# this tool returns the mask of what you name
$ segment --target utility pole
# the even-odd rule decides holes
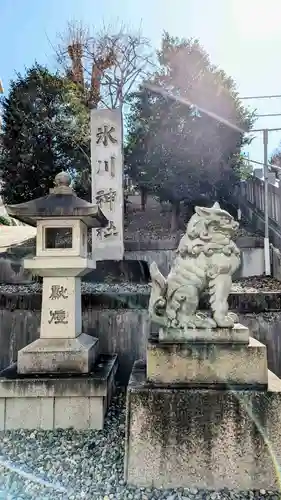
[[[269,234],[269,221],[268,198],[268,130],[264,128],[263,133],[264,157],[264,214],[265,220],[264,243],[264,248],[265,270],[265,274],[270,276],[271,272],[270,257]]]
[[[4,90],[1,79],[0,80],[0,94],[3,94],[4,92]],[[0,118],[0,133],[1,131],[1,130],[2,126],[1,128],[2,123],[1,116]]]
[[[265,221],[264,238],[264,250],[265,272],[266,275],[271,275],[270,253],[269,236],[269,218],[268,195],[268,132],[273,131],[281,131],[281,128],[265,128],[261,129],[254,129],[249,132],[262,132],[263,136],[263,143],[264,157],[263,162],[264,184],[264,217]],[[270,95],[268,96],[253,96],[241,97],[240,99],[244,100],[253,99],[262,99],[281,98],[281,95]],[[263,117],[281,116],[281,113],[275,113],[273,114],[266,114],[256,115],[258,118]]]

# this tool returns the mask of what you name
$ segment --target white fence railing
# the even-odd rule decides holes
[[[244,199],[250,203],[261,212],[264,213],[264,181],[262,175],[262,169],[257,169],[251,179],[241,182],[241,193]],[[281,227],[281,180],[278,179],[275,172],[269,172],[268,187],[268,202],[269,218],[276,224]]]

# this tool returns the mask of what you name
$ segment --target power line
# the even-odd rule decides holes
[[[270,114],[262,114],[254,115],[258,118],[265,117],[272,117],[281,116],[281,113],[274,113]]]
[[[265,130],[270,131],[268,132],[275,131],[281,131],[281,128],[266,128],[268,129],[263,128],[261,129],[253,129],[246,133],[252,134],[250,133],[255,132],[263,132]]]
[[[250,159],[251,158],[246,158],[246,159],[249,163],[253,163],[261,166],[264,167],[264,163],[254,160]],[[280,168],[277,165],[269,164],[269,167],[276,167]]]
[[[281,98],[281,95],[265,95],[261,96],[249,96],[241,97],[239,98],[245,100],[256,99],[266,99],[277,98]]]
[[[249,158],[246,160],[251,163],[257,164],[258,165],[262,165],[260,166],[264,167],[264,164],[261,162],[256,161]]]

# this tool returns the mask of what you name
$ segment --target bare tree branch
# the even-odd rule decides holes
[[[100,32],[90,36],[89,29],[78,22],[68,24],[66,32],[60,35],[61,42],[58,46],[56,55],[58,63],[62,66],[66,74],[78,85],[83,89],[85,102],[93,107],[102,106],[111,108],[122,107],[133,87],[140,83],[142,79],[147,79],[154,59],[153,52],[148,39],[142,36],[141,31],[131,32],[122,22],[119,28],[114,30],[109,26],[104,26]]]

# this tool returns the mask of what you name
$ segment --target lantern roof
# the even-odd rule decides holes
[[[55,187],[51,189],[48,195],[26,202],[14,205],[8,205],[6,208],[9,215],[18,220],[31,226],[36,226],[38,221],[46,219],[79,219],[85,223],[89,228],[104,227],[108,224],[108,220],[100,209],[97,204],[92,204],[78,197],[71,186],[71,176],[66,172],[62,172],[56,175],[54,183]]]

